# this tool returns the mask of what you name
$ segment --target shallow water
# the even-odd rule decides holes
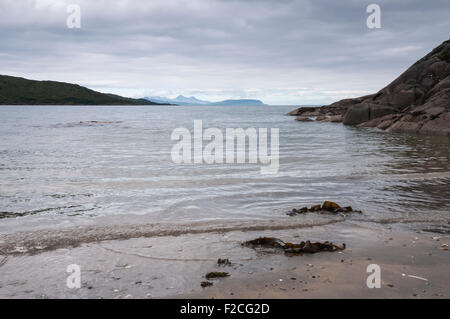
[[[444,221],[450,218],[450,199],[449,138],[384,133],[373,129],[360,129],[332,123],[297,122],[285,115],[293,106],[240,107],[170,106],[0,106],[0,233],[12,233],[19,230],[104,224],[131,224],[174,223],[188,225],[197,222],[214,221],[215,226],[230,220],[254,223],[276,220],[287,225],[293,221],[284,215],[289,210],[330,200],[365,211],[363,215],[353,216],[355,220],[385,222]],[[280,128],[280,170],[276,175],[261,175],[259,164],[231,164],[198,165],[174,164],[170,156],[172,147],[171,134],[175,128],[185,127],[192,131],[194,120],[203,120],[203,127],[232,128]],[[323,222],[322,217],[306,216],[305,223]],[[296,218],[295,223],[304,221]]]

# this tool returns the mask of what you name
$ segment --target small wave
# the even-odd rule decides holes
[[[351,221],[358,222],[372,223],[381,224],[405,224],[424,223],[438,223],[445,222],[447,221],[441,218],[409,218],[382,218],[380,219],[354,219]]]
[[[136,253],[126,252],[101,245],[100,246],[101,248],[107,251],[117,254],[132,256],[141,258],[154,260],[165,261],[173,261],[194,262],[198,262],[217,261],[217,259],[215,258],[176,258],[162,257],[146,255]],[[241,258],[239,259],[232,259],[235,261],[240,261],[238,262],[255,260],[255,258]]]
[[[45,213],[55,212],[59,214],[62,214],[70,216],[75,216],[79,215],[84,212],[88,212],[96,209],[96,207],[86,208],[81,205],[71,205],[69,206],[54,207],[35,210],[19,212],[0,212],[0,219],[16,218],[34,215]]]
[[[81,122],[63,123],[59,123],[55,125],[51,126],[54,128],[61,128],[80,127],[84,127],[101,126],[119,124],[124,123],[121,121],[79,121]]]

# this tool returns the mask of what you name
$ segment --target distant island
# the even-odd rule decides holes
[[[230,99],[222,101],[216,102],[207,101],[198,99],[195,97],[187,97],[180,95],[173,99],[164,97],[154,96],[156,97],[143,97],[147,100],[156,103],[165,103],[188,106],[190,105],[194,106],[195,105],[222,106],[234,106],[232,105],[241,106],[263,106],[265,105],[262,101],[254,99]]]
[[[18,77],[0,75],[0,105],[155,105],[168,104],[163,102],[159,103],[154,102],[144,99],[138,99],[128,98],[112,94],[100,93],[78,85],[61,82],[49,81],[40,81],[30,80]]]

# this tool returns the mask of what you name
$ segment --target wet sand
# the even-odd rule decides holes
[[[184,296],[188,298],[311,298],[410,298],[450,298],[450,261],[449,252],[442,249],[441,243],[428,234],[418,234],[414,237],[394,234],[390,237],[383,238],[374,246],[363,249],[358,248],[350,249],[343,254],[325,253],[308,256],[289,258],[281,265],[271,267],[263,274],[249,274],[247,278],[232,278],[222,281],[213,287],[205,289],[202,292]],[[367,278],[370,274],[366,272],[369,264],[378,264],[381,269],[381,287],[369,289],[366,284]],[[443,242],[449,242],[448,236]]]
[[[450,298],[450,254],[445,245],[450,243],[450,235],[419,231],[424,225],[409,225],[407,231],[403,225],[346,222],[310,228],[255,231],[238,231],[137,238],[86,243],[74,248],[60,248],[31,255],[18,255],[0,256],[0,292],[0,298],[259,298]],[[261,236],[274,236],[286,241],[299,242],[303,240],[322,241],[329,240],[340,245],[345,242],[348,248],[342,252],[324,252],[315,254],[290,257],[278,252],[259,252],[247,247],[242,247],[240,243]],[[69,289],[66,284],[68,274],[65,269],[71,264],[78,264],[81,269],[81,289]],[[366,284],[368,274],[366,270],[369,264],[378,264],[381,268],[381,288],[369,289]],[[213,281],[214,286],[206,288],[200,286],[205,274],[211,271],[224,271],[230,273],[230,277]],[[232,266],[217,266],[217,258],[230,258]]]

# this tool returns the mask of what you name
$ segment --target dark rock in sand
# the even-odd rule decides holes
[[[230,266],[232,264],[228,258],[224,259],[219,258],[217,262],[218,265],[221,266]]]
[[[204,288],[208,287],[213,286],[213,283],[208,281],[205,281],[201,282],[201,287]]]
[[[276,238],[270,237],[261,237],[256,239],[245,242],[243,245],[248,246],[260,246],[269,247],[280,248],[284,247],[284,242],[281,240]]]
[[[291,112],[290,115],[303,116],[312,112],[329,117],[342,116],[344,125],[358,125],[362,127],[375,127],[390,132],[413,133],[435,135],[450,136],[450,40],[447,40],[413,65],[395,80],[375,94],[352,99],[345,99],[324,107],[316,108],[300,108]]]
[[[205,278],[209,280],[211,279],[222,278],[229,277],[230,275],[229,273],[225,272],[210,272],[205,275]]]

